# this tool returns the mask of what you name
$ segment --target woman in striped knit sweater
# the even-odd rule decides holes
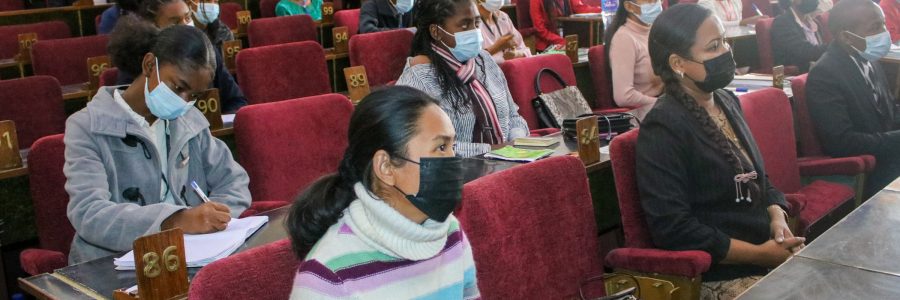
[[[301,256],[307,253],[295,276],[290,299],[480,299],[471,248],[456,218],[451,214],[461,198],[462,188],[461,159],[454,156],[455,131],[449,118],[431,97],[415,89],[397,86],[376,91],[362,100],[350,120],[348,145],[337,173],[322,178],[300,195],[293,205],[287,224],[294,250]]]

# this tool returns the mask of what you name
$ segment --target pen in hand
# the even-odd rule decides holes
[[[764,15],[759,8],[755,3],[752,3],[752,5],[754,9],[758,16],[762,16]]]
[[[192,181],[191,184],[192,189],[194,190],[197,195],[201,198],[204,203],[212,202],[211,201],[208,197],[199,187],[195,181]]]

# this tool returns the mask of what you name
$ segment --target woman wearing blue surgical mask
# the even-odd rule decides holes
[[[322,178],[297,197],[285,223],[295,252],[302,261],[295,276],[290,299],[476,299],[480,298],[471,247],[458,222],[452,213],[461,200],[463,183],[461,159],[454,156],[453,144],[456,134],[449,118],[434,99],[422,92],[409,87],[395,86],[375,91],[363,99],[351,117],[348,134],[348,144],[337,172]]]
[[[414,26],[413,12],[412,11],[415,0],[368,0],[363,3],[360,10],[359,23],[359,33],[364,33],[377,32],[412,27]]]
[[[217,49],[221,50],[222,42],[234,40],[233,32],[223,23],[219,20],[220,8],[218,0],[188,0],[187,3],[191,12],[191,16],[194,26],[203,31]]]
[[[477,1],[482,24],[480,28],[484,39],[483,46],[492,56],[498,64],[511,59],[531,56],[530,49],[525,45],[522,37],[507,14],[501,10],[504,0],[475,0]]]
[[[468,0],[431,0],[416,2],[415,17],[417,21],[417,30],[413,40],[412,53],[397,84],[410,86],[421,90],[441,101],[441,106],[450,116],[458,136],[455,148],[458,155],[466,157],[483,154],[515,138],[527,136],[529,132],[525,121],[518,113],[518,107],[512,99],[503,73],[488,53],[482,49],[483,39],[479,26],[481,22],[475,2]]]
[[[186,233],[197,234],[223,230],[231,218],[239,216],[250,204],[247,173],[234,161],[226,144],[211,136],[206,118],[192,106],[199,93],[207,89],[216,66],[213,47],[203,33],[195,28],[181,25],[172,26],[160,31],[149,23],[122,19],[111,37],[109,47],[113,63],[120,68],[140,75],[128,86],[102,87],[85,108],[71,116],[67,121],[65,135],[65,187],[70,197],[67,214],[76,232],[69,256],[69,263],[78,263],[131,249],[133,241],[141,236],[177,227]],[[149,43],[151,48],[138,58],[127,54],[136,43]],[[213,200],[205,203],[191,188],[193,181]]]
[[[657,98],[663,92],[663,81],[653,72],[648,49],[648,38],[651,26],[659,14],[663,11],[662,0],[620,0],[617,12],[605,35],[605,44],[610,70],[604,70],[616,76],[609,76],[612,80],[613,99],[618,106],[623,107],[634,108],[633,113],[641,120],[656,102]]]

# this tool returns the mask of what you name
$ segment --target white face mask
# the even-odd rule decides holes
[[[202,24],[207,25],[218,19],[219,15],[220,8],[217,3],[199,3],[197,6],[197,11],[193,12],[194,15],[198,22]]]
[[[482,7],[489,11],[493,12],[497,12],[498,11],[502,8],[504,1],[505,0],[485,0],[481,5],[483,6]]]

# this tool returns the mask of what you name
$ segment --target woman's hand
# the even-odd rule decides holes
[[[802,248],[806,238],[798,237],[792,237],[790,238],[786,238],[783,242],[779,243],[774,240],[770,240],[756,247],[755,264],[766,267],[775,268],[792,256],[795,253],[790,249],[798,248]]]
[[[487,49],[489,53],[493,54],[511,49],[513,49],[515,44],[513,42],[513,34],[507,34],[497,39],[497,41]]]
[[[794,236],[789,227],[787,221],[787,214],[779,205],[772,205],[767,208],[770,218],[771,237],[776,243],[781,244],[787,239],[793,238]],[[803,248],[805,245],[801,244],[801,245],[789,248],[787,249],[794,253],[795,253]]]

